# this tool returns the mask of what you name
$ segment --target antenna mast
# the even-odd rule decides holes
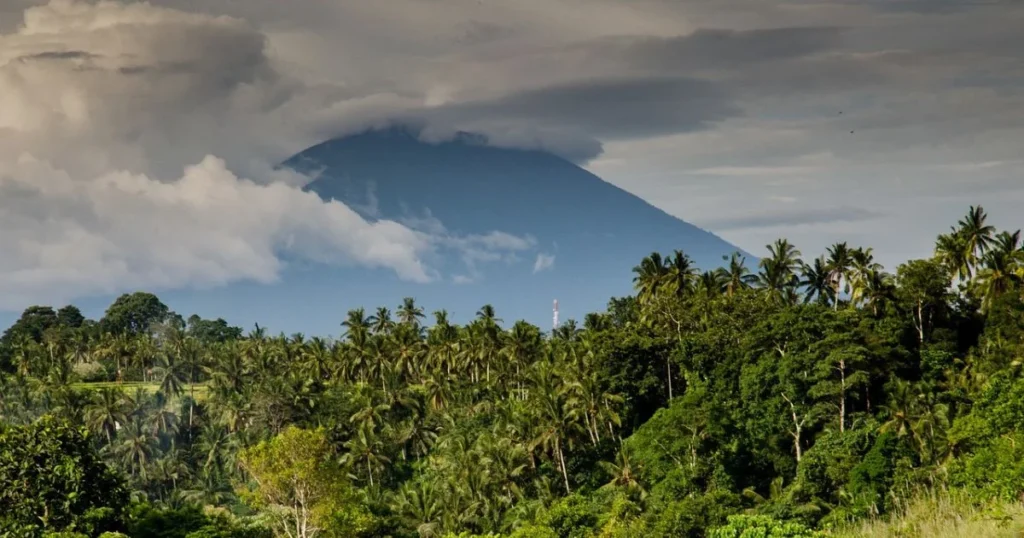
[[[559,321],[558,302],[556,298],[553,303],[553,330],[558,329]]]

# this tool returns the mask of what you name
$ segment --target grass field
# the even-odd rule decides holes
[[[892,518],[865,522],[848,528],[834,534],[838,538],[1009,538],[1024,537],[1024,506],[1016,503],[992,503],[982,506],[977,506],[960,497],[944,492],[933,492],[919,496]]]
[[[159,388],[159,383],[153,382],[83,382],[73,384],[72,387],[76,389],[97,390],[104,388],[118,388],[129,394],[133,394],[136,390],[141,389],[151,394],[156,392]],[[197,401],[202,401],[206,398],[207,392],[207,386],[202,383],[197,383],[194,388],[195,397]],[[189,385],[183,385],[183,395],[188,395],[190,391]]]

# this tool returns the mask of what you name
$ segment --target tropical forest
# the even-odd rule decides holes
[[[821,253],[805,253],[785,239],[776,240],[755,260],[736,253],[712,271],[697,267],[682,249],[635,260],[632,296],[610,298],[606,309],[549,330],[503,317],[484,298],[473,320],[460,325],[409,298],[399,305],[351,309],[334,335],[272,334],[261,326],[238,328],[223,320],[179,316],[151,292],[124,293],[97,320],[87,319],[76,306],[32,306],[0,338],[0,534],[13,537],[252,538],[499,538],[781,538],[879,536],[1020,536],[1024,529],[1024,259],[1020,231],[996,230],[981,207],[971,207],[964,217],[914,252],[933,253],[887,269],[876,262],[869,246],[837,242]]]

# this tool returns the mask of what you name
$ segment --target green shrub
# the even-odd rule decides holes
[[[728,524],[714,529],[709,533],[709,538],[814,538],[823,537],[824,534],[814,531],[797,522],[783,522],[767,516],[734,515],[728,518]]]

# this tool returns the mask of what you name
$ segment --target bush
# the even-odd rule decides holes
[[[73,366],[73,371],[76,376],[84,382],[102,382],[112,380],[112,375],[104,365],[98,361],[80,363]]]
[[[767,516],[755,516],[737,515],[728,517],[728,524],[712,530],[708,538],[814,538],[823,537],[824,534],[814,531],[797,522],[783,522]]]
[[[9,535],[37,535],[41,532],[80,532],[94,534],[119,528],[122,507],[128,503],[128,491],[121,477],[109,469],[99,456],[86,429],[72,426],[65,421],[47,415],[28,426],[0,427],[0,531]]]
[[[728,515],[735,514],[740,508],[740,500],[738,496],[726,491],[716,490],[703,495],[692,496],[667,504],[662,511],[655,511],[654,520],[648,524],[652,531],[649,535],[670,538],[700,538],[704,536],[706,529],[720,525],[724,523]]]

